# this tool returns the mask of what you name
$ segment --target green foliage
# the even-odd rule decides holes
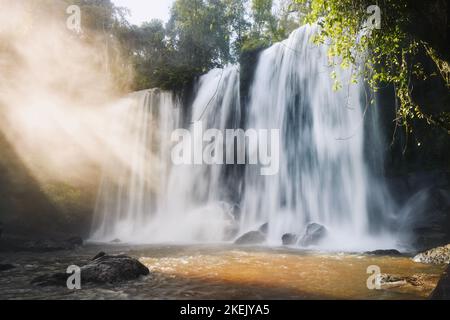
[[[171,47],[176,49],[179,54],[175,56],[178,64],[189,65],[201,73],[230,59],[230,55],[228,27],[228,22],[225,13],[225,4],[219,0],[211,0],[207,1],[197,0],[177,0],[172,9],[172,15],[167,27],[167,31]]]
[[[273,4],[273,0],[252,0],[251,3],[252,15],[254,22],[253,28],[255,33],[259,36],[263,36],[268,31],[273,31],[276,27],[276,20],[272,12]]]
[[[140,41],[140,50],[140,54],[134,54],[134,64],[136,72],[136,79],[135,88],[140,89],[157,86],[166,89],[176,89],[181,88],[198,76],[213,68],[222,66],[235,60],[233,54],[239,51],[242,45],[242,39],[248,27],[245,17],[244,0],[176,0],[172,8],[170,19],[165,28],[160,24],[156,33],[164,36],[149,42],[144,43]],[[142,34],[141,39],[152,38],[151,32],[155,32],[143,26],[135,28],[135,32]]]
[[[245,40],[249,31],[251,27],[251,24],[248,19],[246,8],[246,0],[224,0],[226,7],[226,16],[229,23],[230,38],[232,41],[231,48],[232,46],[232,59],[235,60],[240,54],[244,45]]]
[[[276,41],[281,41],[298,26],[298,19],[292,17],[289,0],[285,0],[275,13],[273,0],[176,0],[171,9],[170,19],[165,26],[162,21],[153,20],[138,26],[130,25],[126,19],[128,12],[126,8],[116,7],[111,0],[58,0],[62,7],[74,4],[81,6],[82,16],[83,40],[102,47],[110,73],[118,80],[118,87],[125,88],[130,81],[129,73],[131,69],[134,76],[129,89],[136,90],[157,87],[164,89],[181,89],[198,77],[213,68],[237,62],[245,51],[253,51],[267,47]],[[59,8],[57,12],[65,12]]]
[[[440,125],[450,132],[450,123],[446,121],[442,114],[434,115],[425,113],[422,107],[415,102],[412,95],[412,80],[424,78],[424,71],[416,56],[428,45],[423,41],[419,40],[409,31],[412,24],[410,2],[406,0],[389,0],[377,1],[382,11],[381,29],[368,29],[366,23],[369,17],[367,9],[374,2],[366,0],[296,0],[306,14],[305,21],[319,24],[320,32],[313,41],[318,44],[328,43],[329,47],[329,60],[332,65],[340,64],[344,69],[352,65],[357,67],[352,69],[355,74],[353,80],[361,76],[375,92],[381,87],[387,84],[392,84],[395,88],[398,104],[398,114],[397,123],[404,126],[406,132],[410,133],[412,129],[411,122],[415,119],[424,119],[430,124]],[[339,89],[340,85],[339,79],[336,79],[335,89]],[[442,66],[446,65],[442,62],[435,62]]]
[[[126,43],[127,46],[133,48],[131,53],[135,75],[134,89],[142,89],[152,87],[159,87],[165,89],[178,89],[189,83],[195,78],[213,68],[236,62],[241,56],[243,52],[267,47],[275,41],[283,40],[299,24],[290,16],[286,4],[277,16],[272,12],[273,6],[272,0],[176,0],[172,8],[170,20],[165,27],[160,23],[153,22],[153,29],[145,25],[139,27],[133,26],[131,32],[124,38],[135,39],[134,44]],[[157,37],[151,34],[156,33]]]
[[[269,39],[265,38],[248,37],[244,39],[243,45],[241,49],[242,52],[249,52],[269,47],[271,45],[271,41]]]

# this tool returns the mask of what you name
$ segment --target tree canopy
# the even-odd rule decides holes
[[[398,104],[396,122],[404,128],[409,134],[412,130],[412,123],[417,119],[443,128],[450,134],[450,113],[447,106],[447,110],[440,108],[433,110],[425,110],[424,106],[418,103],[414,97],[414,86],[419,81],[425,81],[431,78],[439,77],[443,80],[446,87],[450,89],[449,75],[450,71],[449,65],[445,58],[445,50],[437,51],[446,40],[445,34],[441,34],[438,40],[429,38],[423,30],[428,28],[431,24],[438,25],[438,21],[433,21],[427,25],[425,8],[418,7],[411,0],[389,0],[375,1],[380,11],[381,25],[375,29],[369,29],[367,25],[370,9],[374,1],[364,0],[295,0],[305,14],[305,21],[309,23],[320,23],[320,33],[315,37],[315,42],[320,44],[326,42],[329,46],[329,55],[334,64],[338,63],[344,68],[356,66],[353,70],[355,74],[354,81],[361,76],[375,92],[385,85],[393,85]],[[427,14],[433,15],[433,19],[439,19],[439,6],[442,14],[446,15],[445,2],[437,0],[425,3],[430,7],[437,9]],[[435,63],[435,68],[425,68],[424,56]],[[337,78],[335,88],[341,88],[341,84]]]
[[[173,5],[168,23],[152,20],[138,26],[127,23],[127,8],[118,8],[109,0],[57,0],[61,3],[79,5],[83,13],[83,38],[87,41],[98,42],[97,34],[102,34],[110,68],[123,83],[132,83],[128,89],[135,90],[156,87],[167,89],[179,89],[192,82],[195,78],[211,69],[239,61],[244,53],[266,47],[285,38],[298,26],[305,23],[319,23],[320,31],[313,41],[318,44],[328,43],[330,63],[339,65],[344,68],[352,68],[354,82],[362,78],[375,92],[386,86],[393,86],[397,100],[397,124],[410,133],[417,120],[450,131],[450,114],[448,110],[450,81],[448,40],[447,4],[445,0],[433,0],[421,5],[411,0],[379,0],[374,2],[381,10],[380,28],[368,29],[367,20],[371,13],[368,9],[374,1],[364,0],[176,0]],[[433,108],[424,105],[415,95],[414,89],[423,82],[440,80],[446,89],[441,107]],[[344,85],[339,78],[335,78],[335,88],[339,90]],[[129,80],[128,71],[133,73],[132,81]],[[39,0],[41,4],[55,1]]]

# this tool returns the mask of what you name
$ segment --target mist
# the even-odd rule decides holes
[[[97,41],[86,41],[84,34],[77,34],[66,28],[65,19],[69,17],[64,6],[56,4],[53,12],[43,12],[39,7],[39,1],[8,1],[2,0],[0,14],[0,129],[35,179],[42,183],[48,181],[63,181],[78,185],[95,181],[99,174],[99,169],[106,159],[122,154],[119,147],[112,138],[110,130],[111,123],[123,113],[130,101],[126,99],[118,99],[124,93],[116,86],[105,47],[110,45],[104,35],[94,35]],[[119,65],[123,67],[127,64],[122,61]]]

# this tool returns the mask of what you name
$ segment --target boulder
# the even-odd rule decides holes
[[[445,271],[436,288],[432,293],[430,297],[430,299],[435,300],[450,300],[450,266],[449,266],[446,271]]]
[[[426,290],[430,290],[435,286],[436,282],[436,278],[434,275],[424,274],[417,274],[409,276],[405,276],[386,274],[379,274],[376,278],[376,284],[380,285],[380,289],[388,289],[407,286],[414,287],[419,287]]]
[[[235,241],[235,244],[240,245],[255,245],[264,243],[266,240],[266,236],[260,231],[251,231],[247,233],[246,233],[240,237]]]
[[[0,272],[5,271],[7,271],[15,268],[15,266],[11,264],[0,264]]]
[[[428,264],[435,264],[439,265],[444,264],[450,264],[450,244],[447,245],[442,247],[438,247],[418,254],[412,259],[416,262]]]
[[[306,247],[310,246],[317,245],[327,236],[328,232],[326,228],[322,225],[315,223],[310,223],[307,227],[304,235],[300,241],[301,246]]]
[[[141,276],[146,276],[150,273],[149,269],[136,259],[123,255],[102,255],[81,268],[81,276],[82,282],[95,283],[113,283],[131,280],[138,278]]]
[[[101,252],[97,254],[92,260],[93,261],[98,259],[106,255],[106,254],[105,252]]]
[[[264,223],[266,224],[261,225],[259,229],[257,230],[259,231],[265,235],[267,236],[269,229],[269,223]]]
[[[382,256],[402,256],[402,253],[395,249],[382,249],[380,250],[368,251],[363,254],[369,255]]]
[[[149,275],[149,269],[136,259],[123,255],[107,255],[103,253],[99,253],[91,262],[81,268],[81,284],[102,284],[123,282],[139,278],[141,276]],[[40,286],[65,286],[69,275],[65,273],[56,273],[58,274],[46,275],[35,278],[32,282],[32,284]]]
[[[286,246],[290,245],[294,245],[298,242],[299,236],[295,234],[289,233],[282,235],[282,241],[283,245],[287,245]]]
[[[406,277],[399,276],[387,274],[378,274],[376,278],[376,282],[380,287],[380,289],[387,289],[391,288],[404,286],[408,284]]]

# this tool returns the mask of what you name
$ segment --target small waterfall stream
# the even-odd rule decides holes
[[[116,162],[107,166],[99,197],[92,240],[109,241],[119,237],[122,241],[147,243],[170,242],[186,243],[232,241],[239,235],[268,223],[268,245],[279,245],[284,233],[302,234],[309,222],[321,223],[329,230],[329,236],[321,247],[344,250],[396,247],[395,239],[382,224],[393,211],[382,186],[369,170],[364,150],[365,133],[363,124],[367,105],[363,84],[350,84],[353,70],[334,69],[337,75],[345,85],[343,89],[334,92],[326,48],[314,45],[310,39],[316,27],[304,26],[296,31],[286,40],[262,52],[250,92],[250,100],[246,108],[245,125],[240,98],[239,68],[235,66],[212,70],[200,79],[194,102],[190,107],[191,123],[202,121],[203,129],[270,129],[279,129],[281,133],[280,172],[273,176],[261,176],[259,166],[217,165],[173,165],[170,159],[171,146],[170,135],[172,131],[182,126],[182,105],[169,93],[155,90],[136,93],[132,96],[127,118],[119,121],[128,133],[119,137],[124,140],[124,163]],[[379,200],[373,211],[373,199]]]
[[[112,124],[110,131],[121,148],[120,152],[112,155],[110,160],[105,163],[103,170],[103,176],[97,202],[94,218],[94,231],[92,238],[98,240],[104,240],[110,237],[128,239],[135,234],[136,229],[150,223],[156,216],[158,206],[163,203],[166,196],[170,171],[170,134],[181,124],[181,110],[180,103],[169,93],[156,90],[136,92],[126,99],[121,105],[125,106],[127,110],[121,110]]]

